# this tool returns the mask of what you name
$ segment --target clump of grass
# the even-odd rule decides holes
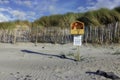
[[[75,52],[71,51],[65,56],[68,56],[75,59],[77,61],[84,61],[86,59],[82,56],[79,55],[81,54],[79,54],[75,51],[73,51]]]
[[[117,51],[112,54],[114,55],[120,55],[120,51],[118,49]]]
[[[70,52],[66,55],[69,56],[74,56],[75,53],[74,52]]]

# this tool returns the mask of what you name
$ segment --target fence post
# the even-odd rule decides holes
[[[38,40],[38,27],[37,25],[36,32],[36,37],[35,42],[35,46],[37,46]]]
[[[16,42],[16,30],[17,32],[16,28],[14,31],[14,35],[13,44],[17,43]]]

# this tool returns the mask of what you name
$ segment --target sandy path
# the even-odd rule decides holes
[[[62,45],[56,44],[57,45],[51,44],[38,44],[38,46],[34,46],[34,44],[30,43],[21,43],[13,45],[11,44],[2,44],[1,42],[0,47],[0,80],[16,80],[15,77],[17,74],[17,72],[21,73],[17,76],[22,76],[29,75],[33,76],[30,78],[33,80],[110,80],[100,76],[92,74],[90,75],[85,73],[89,71],[93,72],[99,69],[104,71],[113,72],[119,76],[120,76],[120,55],[112,55],[115,51],[120,49],[120,47],[118,46],[114,47],[114,46],[105,47],[101,47],[87,46],[81,46],[80,49],[81,55],[82,57],[80,62],[76,62],[70,59],[73,59],[73,57],[67,55],[76,52],[76,47],[71,44]],[[57,56],[61,54],[66,54],[69,59],[62,59]],[[13,73],[13,75],[10,74]],[[22,77],[21,80],[23,80]]]

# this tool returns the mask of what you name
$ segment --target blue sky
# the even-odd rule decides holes
[[[21,20],[25,20],[34,21],[34,20],[39,18],[43,16],[46,16],[56,14],[64,14],[68,12],[84,12],[90,10],[95,10],[101,8],[107,8],[112,9],[117,6],[120,6],[120,0],[0,0],[0,22],[6,21],[19,20],[17,19]]]

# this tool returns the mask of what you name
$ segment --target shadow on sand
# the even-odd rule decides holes
[[[86,72],[86,74],[92,74],[102,76],[106,78],[108,78],[114,80],[120,80],[120,77],[116,75],[112,72],[107,72],[99,70],[95,71],[97,72]]]
[[[75,61],[77,60],[66,57],[64,54],[58,55],[48,54],[44,53],[36,52],[28,50],[21,50],[21,52],[23,52],[33,54],[43,55],[43,56],[56,57],[62,59],[66,59],[74,61]]]

